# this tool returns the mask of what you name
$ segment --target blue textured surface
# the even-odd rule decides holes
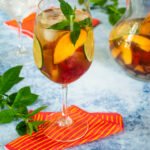
[[[69,94],[69,104],[74,104],[88,111],[95,112],[117,112],[123,115],[125,126],[125,132],[100,140],[94,142],[71,148],[69,150],[149,150],[150,148],[150,83],[146,83],[139,81],[133,79],[127,76],[114,62],[111,58],[109,53],[108,42],[108,36],[111,28],[107,21],[107,16],[95,11],[92,15],[102,20],[103,23],[99,26],[95,28],[95,59],[90,69],[82,78],[70,85]],[[18,89],[25,85],[31,85],[32,91],[38,93],[40,96],[39,100],[31,109],[39,106],[45,104],[50,107],[46,110],[52,111],[59,110],[61,101],[60,100],[59,85],[55,84],[50,81],[40,73],[33,63],[32,50],[32,40],[24,37],[24,43],[28,50],[28,55],[21,57],[16,56],[17,46],[17,36],[16,32],[11,30],[3,25],[3,22],[8,19],[9,19],[7,15],[0,11],[0,73],[2,73],[9,68],[17,64],[23,64],[24,66],[22,74],[25,78],[25,80],[15,88]],[[3,125],[0,125],[0,150],[3,150],[3,147],[5,144],[18,137],[18,136],[15,130],[16,121],[15,123]]]

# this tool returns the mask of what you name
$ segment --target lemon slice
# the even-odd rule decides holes
[[[34,59],[35,63],[39,69],[42,67],[42,61],[43,63],[42,56],[42,51],[41,46],[36,36],[34,36],[33,49]]]
[[[94,31],[90,30],[89,29],[86,41],[84,47],[84,49],[86,57],[88,60],[89,61],[91,62],[93,60],[94,54],[94,37],[93,32]]]
[[[84,44],[87,38],[87,32],[85,30],[81,30],[79,37],[75,45],[74,46],[70,39],[70,32],[67,33],[61,37],[57,44],[55,48],[54,55],[54,64],[58,64],[62,62],[74,54],[74,53],[78,48]]]

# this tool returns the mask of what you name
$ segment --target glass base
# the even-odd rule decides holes
[[[16,53],[17,56],[24,56],[28,54],[28,51],[27,50],[24,46],[20,47],[22,46],[18,46],[18,49]]]
[[[49,121],[46,122],[44,128],[44,134],[49,138],[56,141],[65,142],[71,142],[77,140],[81,138],[87,133],[88,129],[88,123],[80,117],[79,113],[78,116],[74,114],[69,114],[69,118],[68,116],[67,118],[63,117],[61,113],[55,113],[51,115],[50,115],[48,119]]]

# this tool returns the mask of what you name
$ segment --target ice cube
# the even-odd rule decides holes
[[[52,26],[53,25],[59,22],[60,22],[65,19],[65,18],[60,9],[58,8],[51,8],[41,13],[40,18],[41,19],[39,19],[42,25],[46,27]]]
[[[48,29],[44,29],[43,31],[43,35],[45,40],[50,42],[54,41],[57,37],[59,31],[55,30]]]
[[[76,10],[76,18],[75,19],[76,21],[80,21],[90,17],[90,16],[87,12],[80,10]]]

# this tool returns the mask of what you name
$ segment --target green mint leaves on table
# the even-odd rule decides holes
[[[90,0],[91,5],[92,5],[91,9],[95,9],[96,8],[101,9],[99,10],[103,13],[106,13],[108,16],[110,24],[113,25],[117,23],[123,15],[124,14],[126,9],[123,7],[119,7],[119,1],[117,0]],[[84,0],[78,0],[79,4],[83,4],[84,2]]]
[[[29,86],[21,88],[20,90],[14,93],[8,94],[10,89],[11,89],[17,84],[24,79],[21,76],[20,78],[20,73],[22,69],[22,66],[17,66],[12,68],[7,71],[2,75],[0,75],[0,124],[9,123],[16,120],[20,120],[20,121],[16,127],[16,129],[19,135],[30,134],[30,136],[33,132],[34,131],[38,131],[38,126],[43,123],[45,122],[41,121],[33,121],[32,116],[33,116],[42,110],[43,110],[47,107],[45,106],[41,106],[43,107],[38,108],[33,111],[29,113],[28,109],[27,107],[31,105],[35,102],[37,101],[38,95],[31,93],[31,90]]]
[[[61,10],[64,15],[66,19],[67,20],[64,20],[49,27],[48,28],[48,29],[61,30],[66,30],[70,29],[71,31],[70,38],[73,44],[75,45],[79,37],[81,29],[86,27],[88,26],[92,26],[91,18],[87,18],[81,21],[77,22],[75,21],[76,15],[75,16],[76,8],[73,9],[70,4],[66,2],[63,0],[59,0],[60,4],[60,6]]]

